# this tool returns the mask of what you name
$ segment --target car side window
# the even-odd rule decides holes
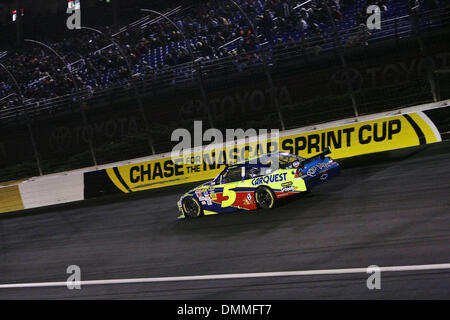
[[[252,179],[256,177],[260,176],[263,174],[261,168],[259,167],[246,167],[245,170],[245,180]]]
[[[232,167],[234,168],[229,168],[224,174],[222,179],[223,183],[227,183],[241,181],[242,179],[242,175],[241,167]]]

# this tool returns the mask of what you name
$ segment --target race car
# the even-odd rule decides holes
[[[264,163],[258,159],[254,161],[246,160],[226,167],[216,178],[197,187],[184,194],[177,203],[181,214],[178,218],[193,218],[208,215],[232,212],[239,210],[271,209],[275,207],[278,199],[286,197],[310,190],[314,187],[325,182],[338,175],[340,171],[339,164],[328,156],[331,152],[329,148],[322,152],[310,158],[304,158],[287,153],[277,153],[275,157],[266,155],[265,159],[276,159],[270,161],[278,161],[278,166],[274,167],[271,163]]]

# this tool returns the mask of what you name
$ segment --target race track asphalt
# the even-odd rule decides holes
[[[178,198],[189,186],[183,186],[122,197],[20,213],[0,217],[0,284],[66,281],[68,265],[80,265],[82,280],[95,280],[287,271],[351,268],[365,268],[371,265],[395,266],[450,263],[450,142],[344,160],[341,176],[295,199],[284,202],[275,210],[218,215],[182,221],[176,220]],[[367,274],[355,274],[191,281],[83,286],[81,290],[69,290],[63,287],[0,289],[0,299],[419,299],[450,299],[450,270],[381,273],[381,290],[368,290],[366,284]]]

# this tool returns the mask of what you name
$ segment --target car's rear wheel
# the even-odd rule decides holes
[[[182,203],[185,217],[189,218],[193,218],[198,217],[202,215],[202,209],[201,205],[199,201],[193,197],[189,196],[184,199]]]
[[[258,188],[255,192],[255,201],[259,209],[271,209],[275,207],[276,201],[276,197],[274,193],[270,188],[263,186]]]

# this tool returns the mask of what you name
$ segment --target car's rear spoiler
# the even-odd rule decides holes
[[[328,147],[324,149],[324,151],[310,158],[305,159],[300,162],[300,167],[304,168],[304,165],[310,162],[315,159],[319,158],[323,160],[324,159],[326,155],[331,154],[331,151],[329,147]]]

